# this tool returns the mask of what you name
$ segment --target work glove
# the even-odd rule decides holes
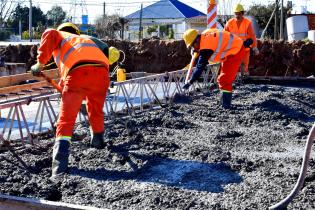
[[[246,48],[250,48],[251,47],[249,46],[253,44],[253,40],[250,38],[249,38],[243,42],[244,47]]]
[[[185,86],[181,87],[185,90],[188,90],[191,85],[189,82],[183,85]]]
[[[259,51],[257,47],[254,47],[253,49],[254,55],[257,55],[255,56],[259,55]]]
[[[115,83],[112,81],[110,83],[110,88],[114,88]]]
[[[31,72],[33,76],[40,76],[41,72],[43,68],[43,64],[42,64],[38,62],[31,67]]]

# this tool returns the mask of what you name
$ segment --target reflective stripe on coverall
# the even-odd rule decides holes
[[[38,50],[38,54],[37,58],[39,62],[45,64],[53,54],[57,65],[62,76],[62,83],[61,85],[63,89],[62,93],[60,113],[57,123],[56,139],[61,139],[65,140],[72,136],[74,124],[83,99],[87,99],[87,108],[89,119],[92,129],[95,133],[104,131],[104,118],[103,107],[107,91],[109,84],[108,59],[98,47],[89,39],[77,36],[66,32],[62,32],[52,29],[48,29],[43,34],[41,40],[41,44]],[[80,63],[92,63],[101,64],[101,66],[80,66],[71,71],[70,69]]]
[[[245,55],[245,49],[243,45],[243,40],[229,32],[225,31],[213,30],[212,32],[207,30],[201,34],[200,45],[200,50],[204,50],[208,49],[214,51],[209,60],[213,62],[221,62],[221,69],[219,77],[218,75],[218,80],[219,88],[224,91],[232,92],[232,84],[237,74],[240,65]]]
[[[83,99],[85,99],[87,103],[87,110],[90,124],[94,133],[99,133],[104,131],[104,115],[103,108],[107,91],[109,86],[109,75],[108,70],[103,67],[87,66],[83,66],[77,68],[69,73],[65,80],[64,79],[61,105],[59,118],[57,124],[56,136],[72,136],[73,129],[77,115],[80,109]]]
[[[243,19],[239,24],[236,18],[233,18],[229,20],[226,24],[224,28],[224,30],[232,33],[238,36],[244,41],[249,38],[251,38],[253,41],[253,45],[252,43],[251,48],[253,48],[257,47],[257,41],[255,33],[251,20],[245,17],[243,17]],[[245,72],[248,72],[248,68],[250,53],[250,48],[246,48],[248,49],[245,49],[245,56],[243,61],[245,69],[244,68]]]

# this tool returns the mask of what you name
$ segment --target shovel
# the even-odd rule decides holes
[[[185,84],[188,83],[189,80],[192,74],[192,72],[195,61],[199,55],[197,52],[195,52],[192,54],[192,58],[189,64],[189,65],[186,76],[185,80]],[[185,93],[181,94],[182,93],[176,93],[174,96],[172,101],[176,103],[190,103],[191,101],[190,97],[188,97]],[[186,68],[188,65],[185,67]]]
[[[43,77],[46,81],[50,84],[60,93],[62,93],[62,88],[52,79],[46,75],[42,72],[41,71],[39,76]]]
[[[186,75],[185,82],[186,83],[188,82],[192,74],[192,71],[195,61],[199,55],[197,52],[194,52],[192,56],[192,58],[190,62],[188,70]]]

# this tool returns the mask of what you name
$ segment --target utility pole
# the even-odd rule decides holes
[[[283,26],[284,21],[283,6],[283,0],[281,0],[281,4],[280,19],[280,40],[283,40],[284,39],[284,35],[283,30],[284,24]]]
[[[104,1],[103,6],[103,17],[104,19],[106,15],[105,11],[107,10],[105,10],[106,6],[106,3]]]
[[[31,43],[32,41],[32,0],[30,0],[29,15],[29,39]]]
[[[68,14],[72,17],[72,18],[71,22],[75,23],[82,22],[84,16],[86,16],[88,17],[87,5],[85,0],[71,0],[71,6]],[[81,13],[80,11],[81,9]],[[81,18],[81,22],[80,20]]]
[[[143,31],[142,26],[142,16],[143,4],[141,4],[140,16],[139,31],[139,42],[142,38],[142,29]]]
[[[276,0],[276,6],[275,4],[276,9],[275,14],[275,19],[274,34],[274,40],[277,40],[278,38],[278,9],[279,9],[278,7],[279,3],[278,5],[279,0]]]
[[[264,38],[269,25],[272,19],[275,14],[277,7],[275,7],[266,25],[263,31],[262,32],[261,37],[259,38]]]
[[[22,37],[22,28],[21,17],[19,20],[19,34],[21,40]]]

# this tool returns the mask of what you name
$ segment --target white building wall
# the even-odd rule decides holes
[[[174,38],[177,40],[182,39],[182,35],[186,30],[186,28],[187,26],[185,21],[182,22],[177,24],[173,24],[175,25],[174,34]]]

